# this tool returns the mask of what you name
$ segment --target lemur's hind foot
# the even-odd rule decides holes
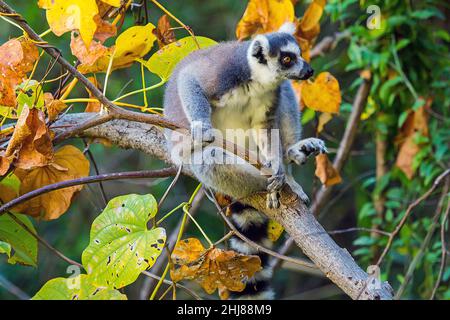
[[[307,138],[300,141],[293,145],[288,149],[287,154],[288,160],[294,162],[298,165],[302,165],[306,162],[307,158],[313,155],[315,156],[321,153],[326,153],[328,152],[324,143],[323,140],[316,138]]]

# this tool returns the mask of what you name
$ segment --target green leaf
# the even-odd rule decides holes
[[[306,108],[306,106],[303,112],[302,111],[302,116],[301,121],[302,125],[304,125],[311,121],[315,116],[315,111],[309,108]]]
[[[20,225],[11,218],[8,214],[0,215],[0,240],[9,244],[15,252],[7,261],[12,264],[16,263],[33,266],[36,266],[37,260],[37,240]],[[34,232],[36,232],[28,217],[20,214],[12,214]]]
[[[20,115],[23,108],[25,104],[30,108],[37,108],[42,110],[44,106],[44,100],[43,89],[39,83],[35,80],[26,80],[16,88],[17,94],[18,92],[17,99],[17,103],[18,107],[17,114]]]
[[[110,288],[97,286],[92,283],[90,276],[82,274],[75,277],[65,278],[57,278],[49,280],[36,294],[32,299],[35,300],[127,300],[126,296],[118,291]]]
[[[8,243],[1,241],[0,242],[0,254],[3,253],[7,255],[8,257],[9,258],[11,254],[11,245]]]
[[[112,199],[104,210],[93,222],[90,235],[90,242],[82,255],[82,263],[88,273],[92,275],[95,284],[115,288],[121,288],[135,281],[141,272],[152,266],[162,251],[166,238],[166,234],[164,228],[147,229],[147,222],[157,214],[157,202],[151,194],[145,195],[130,194]]]
[[[198,49],[197,45],[192,36],[189,36],[167,45],[162,48],[151,56],[148,61],[137,59],[140,62],[145,66],[153,73],[157,75],[162,79],[167,80],[170,76],[178,62],[179,62],[190,53]],[[215,45],[217,42],[211,39],[204,37],[195,37],[201,49]]]
[[[21,182],[20,181],[18,177],[12,173],[9,174],[9,175],[4,178],[0,181],[0,184],[10,188],[11,189],[16,192],[17,195],[19,195],[20,187]]]

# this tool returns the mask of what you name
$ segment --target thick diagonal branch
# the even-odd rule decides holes
[[[368,274],[361,269],[347,251],[339,247],[325,231],[308,209],[287,186],[281,193],[281,200],[282,206],[276,210],[267,210],[264,195],[255,195],[244,200],[271,218],[281,223],[287,232],[308,257],[315,263],[324,274],[352,298],[367,299],[392,299],[392,292],[389,285],[385,282],[378,290],[366,285],[369,278]],[[167,150],[165,137],[160,129],[152,125],[124,120],[114,120],[88,129],[80,135],[84,137],[106,139],[123,148],[139,150],[162,160],[170,164],[170,157]],[[85,114],[70,114],[66,115],[55,123],[55,128],[69,126],[82,122],[93,115]],[[183,170],[183,174],[192,175],[189,171]]]

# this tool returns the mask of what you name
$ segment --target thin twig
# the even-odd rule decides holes
[[[315,269],[317,268],[313,263],[309,262],[299,259],[283,255],[262,246],[246,237],[241,233],[239,231],[228,218],[223,211],[224,211],[220,206],[215,199],[212,194],[209,198],[215,205],[219,213],[229,228],[233,231],[236,236],[249,245],[254,248],[265,253],[282,260],[291,262],[298,265],[304,266],[310,268]]]
[[[385,248],[379,258],[376,264],[379,267],[384,258],[391,247],[394,239],[400,231],[406,222],[411,213],[413,209],[430,195],[447,175],[450,174],[450,169],[448,169],[436,178],[431,188],[420,197],[410,204],[407,209],[403,217],[399,223],[389,237],[388,242]]]
[[[39,188],[24,194],[6,203],[0,207],[0,215],[19,204],[43,194],[56,190],[69,187],[103,181],[126,179],[156,178],[163,178],[175,175],[175,168],[164,168],[166,169],[123,172],[115,173],[103,174],[59,182]]]
[[[52,246],[44,239],[34,232],[26,225],[19,219],[14,215],[8,212],[7,215],[18,224],[26,231],[32,236],[40,243],[50,250],[53,253],[66,262],[72,265],[75,265],[81,268],[83,268],[83,266],[79,263],[67,257],[62,253]]]
[[[446,251],[446,247],[445,232],[446,224],[449,214],[450,208],[450,204],[447,203],[447,207],[446,211],[442,220],[440,231],[441,245],[441,259],[438,277],[432,291],[432,293],[429,300],[433,300],[435,297],[437,290],[439,287],[445,268],[446,263],[446,259],[448,254]]]

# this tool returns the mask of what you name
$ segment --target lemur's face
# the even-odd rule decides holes
[[[254,76],[260,79],[264,78],[267,82],[271,80],[278,81],[286,79],[301,80],[305,80],[311,77],[314,71],[311,67],[301,56],[301,51],[295,39],[291,34],[283,32],[272,33],[272,34],[257,36],[252,43],[251,48],[253,62],[250,65]]]

